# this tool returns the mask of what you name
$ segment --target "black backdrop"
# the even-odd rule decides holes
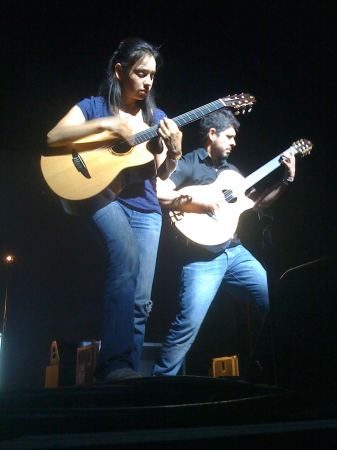
[[[9,252],[16,257],[11,269],[2,261],[0,276],[0,303],[4,297],[8,280],[8,318],[4,354],[3,385],[10,388],[43,387],[44,371],[49,359],[49,348],[52,340],[74,342],[96,338],[99,334],[99,293],[101,277],[95,247],[73,219],[61,211],[45,185],[40,172],[39,162],[47,131],[81,98],[96,94],[111,52],[123,38],[134,35],[160,45],[165,64],[156,79],[157,105],[172,117],[228,94],[251,92],[258,101],[250,115],[242,116],[236,149],[230,159],[248,174],[301,138],[313,140],[314,149],[311,155],[298,162],[296,181],[273,207],[273,223],[272,228],[277,276],[291,268],[319,258],[334,256],[335,198],[334,176],[335,160],[334,128],[335,124],[333,73],[336,11],[334,7],[313,1],[271,2],[228,1],[216,2],[177,2],[125,1],[11,2],[7,0],[2,3],[1,21],[2,81],[1,85],[2,107],[1,117],[0,170],[1,180],[0,251],[3,259]],[[160,248],[153,292],[154,308],[148,324],[147,341],[161,342],[175,310],[177,282],[177,259],[165,224]],[[230,298],[225,306],[216,301],[191,352],[191,374],[205,374],[205,363],[199,365],[198,354],[207,355],[207,360],[237,350],[231,346],[237,337],[234,324],[238,317],[245,318],[246,310],[237,310]],[[261,232],[256,214],[248,212],[242,224],[242,240],[257,257],[261,258]],[[184,127],[184,147],[187,151],[194,146],[197,123]],[[335,293],[331,283],[329,298],[334,299]],[[266,183],[280,176],[278,170]]]

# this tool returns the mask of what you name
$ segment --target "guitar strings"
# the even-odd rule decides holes
[[[219,109],[223,109],[231,107],[234,109],[240,108],[242,113],[252,104],[246,99],[242,98],[236,98],[230,97],[230,104],[223,106],[224,104],[222,100],[218,99],[207,104],[203,106],[196,108],[189,112],[183,114],[173,119],[176,122],[178,126],[185,125],[186,123],[190,123],[198,119]],[[134,141],[133,145],[137,145],[150,139],[157,136],[157,131],[158,127],[157,125],[149,128],[149,129],[139,132],[134,135]],[[110,144],[99,148],[106,148],[111,150],[118,144]],[[128,143],[124,139],[123,141],[119,141],[118,145],[124,145]],[[240,100],[241,104],[239,105],[236,104],[237,100]]]
[[[229,203],[230,202],[236,198],[237,197],[233,195],[233,191],[230,189],[226,190],[223,194],[224,194],[225,201]]]

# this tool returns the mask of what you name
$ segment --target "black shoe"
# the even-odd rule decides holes
[[[96,379],[96,383],[100,384],[126,380],[129,379],[140,378],[141,376],[140,374],[136,372],[129,368],[120,368],[112,371],[102,379]]]

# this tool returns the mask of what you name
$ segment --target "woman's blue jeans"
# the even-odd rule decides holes
[[[140,356],[145,332],[145,324],[152,306],[151,294],[161,227],[161,215],[157,213],[143,213],[128,208],[117,201],[113,201],[93,214],[89,219],[89,226],[104,252],[106,266],[106,281],[103,300],[101,347],[96,368],[96,378],[103,378],[113,370],[120,368],[130,368],[138,372]]]
[[[180,300],[180,311],[172,324],[162,348],[160,356],[153,369],[153,375],[157,376],[164,375],[176,375],[182,365],[184,357],[194,341],[207,312],[220,286],[237,299],[256,306],[263,322],[269,310],[268,291],[266,273],[263,267],[242,245],[238,246],[224,250],[219,256],[206,258],[191,262],[183,266],[181,277]]]

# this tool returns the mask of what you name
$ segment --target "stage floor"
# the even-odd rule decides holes
[[[195,443],[218,447],[221,443],[232,448],[245,448],[252,439],[264,449],[282,440],[287,443],[294,442],[312,449],[324,436],[325,448],[329,448],[329,442],[337,441],[337,399],[335,386],[323,386],[319,388],[300,390],[289,390],[272,386],[255,385],[232,379],[185,376],[175,377],[142,378],[105,385],[5,392],[0,395],[1,427],[0,448],[25,448],[132,448],[141,444],[140,448],[154,448],[165,443],[170,448],[184,448]]]

